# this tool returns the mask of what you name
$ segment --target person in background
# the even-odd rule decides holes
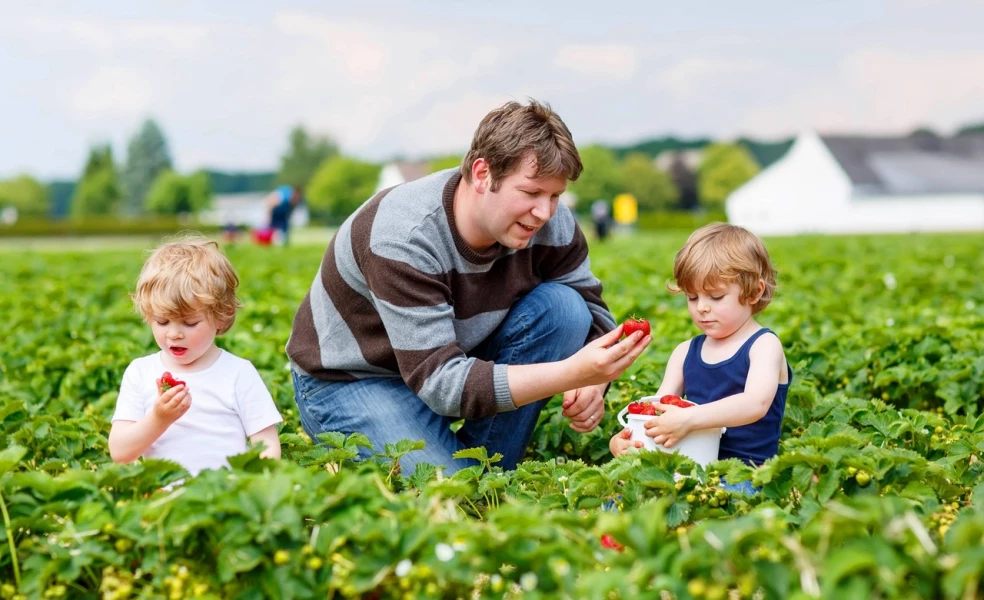
[[[292,216],[294,209],[303,201],[303,187],[293,185],[283,185],[278,187],[266,197],[266,203],[269,210],[269,228],[272,232],[274,242],[279,245],[287,245],[291,214]]]

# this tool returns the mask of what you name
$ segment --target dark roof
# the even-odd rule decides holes
[[[821,136],[824,142],[850,179],[858,193],[889,194],[976,193],[984,193],[984,134],[966,134],[953,137],[942,137],[927,133],[899,137]]]

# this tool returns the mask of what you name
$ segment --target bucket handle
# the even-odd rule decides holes
[[[617,417],[619,421],[623,427],[627,427],[628,424],[625,418],[625,414],[629,411],[627,406],[619,412]]]

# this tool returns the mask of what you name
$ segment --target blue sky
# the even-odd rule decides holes
[[[0,177],[25,172],[45,179],[78,175],[90,144],[110,140],[121,161],[127,140],[146,116],[154,116],[165,131],[178,169],[206,167],[240,170],[275,169],[291,126],[298,123],[335,137],[347,153],[375,160],[464,150],[480,117],[505,100],[530,96],[549,102],[567,122],[578,143],[626,143],[661,135],[775,138],[805,130],[894,134],[927,124],[946,133],[963,124],[984,121],[984,1],[962,0],[946,2],[853,0],[640,2],[420,1],[306,2],[9,2],[4,0],[0,25]]]

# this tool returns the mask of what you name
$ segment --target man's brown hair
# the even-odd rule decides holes
[[[527,106],[511,100],[483,117],[475,133],[469,150],[462,162],[460,169],[464,181],[471,182],[471,168],[475,160],[483,157],[489,165],[491,176],[491,191],[497,191],[503,179],[517,170],[528,152],[533,158],[538,179],[561,176],[570,181],[576,181],[584,168],[569,130],[559,116],[547,104],[531,99]]]

